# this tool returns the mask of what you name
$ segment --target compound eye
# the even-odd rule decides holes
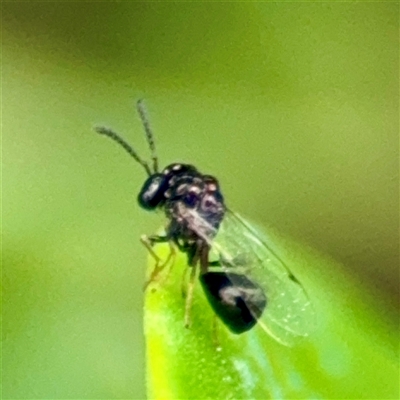
[[[152,174],[145,182],[138,196],[139,205],[143,208],[147,210],[153,210],[157,207],[162,205],[165,200],[164,196],[165,192],[168,188],[168,183],[164,175],[160,174]]]

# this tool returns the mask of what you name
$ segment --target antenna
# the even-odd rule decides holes
[[[155,146],[154,137],[147,117],[145,108],[142,100],[141,99],[137,101],[136,106],[138,112],[145,131],[146,137],[151,153],[151,157],[153,161],[153,171],[150,170],[149,164],[140,157],[133,147],[129,145],[127,141],[124,139],[117,133],[111,129],[103,126],[95,126],[94,129],[97,133],[107,136],[116,142],[124,148],[137,162],[143,166],[147,174],[150,176],[158,172],[158,158],[156,154],[156,150]]]
[[[149,147],[151,151],[151,157],[153,161],[153,167],[154,173],[158,173],[158,158],[156,152],[155,144],[154,140],[154,136],[150,127],[149,121],[148,120],[146,111],[142,99],[139,99],[136,104],[137,110],[141,119],[146,135],[146,137]]]
[[[146,161],[142,160],[134,149],[134,148],[129,145],[122,137],[111,129],[106,127],[101,126],[97,126],[93,129],[98,133],[107,136],[122,146],[138,163],[142,165],[149,176],[153,175],[148,164]]]

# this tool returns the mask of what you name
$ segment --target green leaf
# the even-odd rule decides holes
[[[258,325],[248,332],[240,335],[231,334],[221,322],[217,322],[197,281],[191,311],[191,329],[184,328],[185,299],[182,294],[182,279],[187,268],[185,255],[178,254],[170,272],[166,271],[159,276],[159,280],[148,287],[145,302],[145,329],[147,352],[147,387],[149,399],[267,399],[344,398],[348,399],[373,398],[398,398],[398,362],[396,356],[397,330],[395,324],[389,328],[380,321],[375,299],[368,297],[357,289],[357,284],[342,272],[344,268],[293,244],[271,235],[280,255],[306,288],[316,311],[316,327],[309,337],[300,339],[291,347],[286,347],[273,340]],[[157,246],[156,251],[164,260],[169,254],[169,246]],[[154,262],[150,257],[149,270],[153,270]]]

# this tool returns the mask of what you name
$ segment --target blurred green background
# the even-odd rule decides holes
[[[396,350],[399,297],[399,110],[399,3],[99,3],[8,3],[2,3],[3,247],[3,398],[145,398],[145,367],[142,313],[146,252],[138,242],[140,233],[151,233],[161,225],[158,218],[138,209],[135,197],[145,176],[142,170],[115,145],[91,132],[93,124],[107,124],[126,136],[145,157],[148,153],[133,105],[136,98],[145,97],[162,165],[175,161],[190,162],[220,178],[228,204],[260,225],[270,225],[297,242],[310,246],[340,263],[336,270],[313,270],[309,273],[329,279],[335,291],[340,281],[347,281],[373,301],[382,319],[375,322],[388,331]]]

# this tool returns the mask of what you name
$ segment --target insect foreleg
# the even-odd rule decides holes
[[[170,272],[174,263],[176,252],[174,247],[170,241],[168,237],[164,236],[152,235],[153,236],[142,235],[140,239],[141,243],[145,246],[151,256],[155,261],[155,266],[148,279],[145,283],[143,289],[145,291],[150,283],[154,282],[159,280],[159,275],[168,264],[169,267],[165,275],[163,280],[167,279]],[[154,250],[153,246],[158,243],[168,243],[170,248],[168,256],[165,260],[161,259]]]

